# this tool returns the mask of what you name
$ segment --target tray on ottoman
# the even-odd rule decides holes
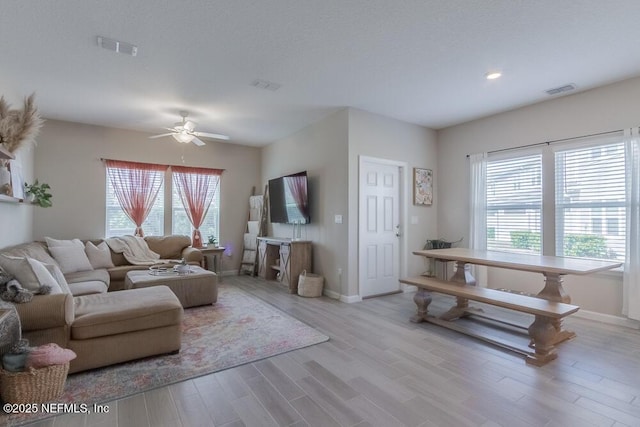
[[[215,303],[217,300],[217,276],[214,272],[206,270],[200,267],[191,265],[188,273],[167,272],[166,274],[159,274],[155,271],[149,270],[135,270],[129,271],[126,275],[124,285],[124,289],[133,289],[164,285],[171,289],[185,308]]]

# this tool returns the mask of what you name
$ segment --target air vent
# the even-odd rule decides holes
[[[278,90],[281,86],[280,84],[261,79],[256,79],[250,83],[250,85],[260,89],[271,90],[269,91],[274,91]]]
[[[576,89],[576,85],[574,84],[568,84],[563,86],[551,89],[544,91],[549,95],[556,95],[565,92],[571,91]]]
[[[137,46],[124,42],[100,36],[97,36],[97,42],[99,46],[105,49],[135,57],[137,54]]]

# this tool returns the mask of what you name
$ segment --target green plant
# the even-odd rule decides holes
[[[540,240],[540,234],[536,232],[526,231],[510,231],[511,246],[514,248],[519,249],[529,250],[539,252],[541,247]]]
[[[589,258],[608,259],[616,256],[608,252],[605,239],[603,236],[582,234],[568,234],[565,236],[564,247],[564,255],[568,256],[585,257]]]
[[[52,188],[46,183],[40,184],[37,178],[32,185],[25,183],[25,194],[33,196],[33,203],[39,206],[44,208],[52,206],[52,200],[51,202],[52,194],[48,191]]]

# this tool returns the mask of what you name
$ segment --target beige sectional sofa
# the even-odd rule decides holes
[[[157,286],[150,288],[123,290],[126,273],[134,269],[147,269],[148,266],[130,265],[122,255],[110,252],[114,267],[64,274],[71,293],[36,295],[30,303],[15,305],[21,321],[23,338],[28,339],[33,346],[52,342],[76,352],[77,356],[71,363],[70,372],[76,372],[149,356],[173,352],[180,350],[183,309],[177,297],[165,286]],[[193,264],[200,264],[203,254],[198,250],[190,247],[190,238],[186,236],[145,237],[150,249],[160,255],[162,259],[184,259]],[[0,250],[0,254],[18,257],[30,257],[47,264],[58,265],[43,242],[31,242]]]

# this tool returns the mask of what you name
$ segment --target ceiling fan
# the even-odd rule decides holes
[[[195,132],[196,123],[187,119],[188,113],[187,111],[180,111],[180,115],[182,116],[182,122],[177,122],[173,128],[164,128],[170,131],[169,133],[151,136],[150,139],[153,139],[167,136],[171,136],[180,143],[187,143],[191,142],[198,146],[202,146],[206,144],[198,137],[212,138],[224,140],[229,140],[229,136],[219,134],[200,132]]]

